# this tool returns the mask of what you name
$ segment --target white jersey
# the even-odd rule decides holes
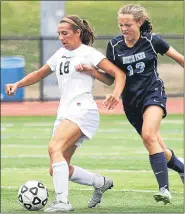
[[[106,57],[102,53],[91,47],[83,44],[75,50],[68,50],[63,47],[58,50],[47,62],[52,71],[55,71],[57,78],[61,96],[60,103],[58,110],[58,115],[64,116],[66,111],[69,110],[70,106],[74,103],[74,100],[78,101],[81,99],[86,100],[86,109],[97,109],[97,106],[94,100],[93,101],[92,89],[94,78],[86,72],[78,72],[75,70],[75,66],[82,63],[91,65],[96,67],[99,62]]]

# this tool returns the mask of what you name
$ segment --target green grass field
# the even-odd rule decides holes
[[[103,200],[101,204],[98,208],[90,209],[87,208],[87,202],[93,190],[91,187],[70,183],[69,198],[77,213],[132,213],[136,212],[141,213],[184,213],[183,185],[178,174],[169,169],[170,189],[173,197],[172,204],[164,205],[154,201],[153,195],[158,189],[157,184],[149,164],[148,155],[139,136],[127,121],[124,115],[116,116],[101,116],[101,123],[98,131],[95,137],[90,141],[85,141],[82,147],[78,149],[73,158],[72,163],[97,173],[108,176],[114,180],[114,188],[104,194]],[[1,135],[1,198],[2,212],[28,213],[17,203],[17,196],[18,188],[25,182],[32,179],[41,180],[49,189],[50,196],[49,200],[50,202],[54,199],[54,195],[52,179],[49,175],[48,170],[49,159],[47,152],[47,146],[51,135],[53,123],[55,119],[54,117],[2,117]],[[177,156],[183,157],[183,115],[170,115],[162,121],[161,129],[161,133],[169,148],[173,148]],[[43,213],[41,211],[35,213]]]

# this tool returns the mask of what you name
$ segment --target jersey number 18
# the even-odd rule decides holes
[[[60,75],[63,75],[64,73],[67,74],[69,73],[69,67],[70,61],[65,61],[67,62],[61,62],[60,65],[59,69]],[[64,63],[64,67],[63,65]]]

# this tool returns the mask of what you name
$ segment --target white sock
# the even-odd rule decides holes
[[[58,201],[62,201],[66,203],[68,202],[68,185],[69,169],[68,165],[66,161],[60,161],[62,162],[57,162],[52,165],[53,171],[53,179],[54,187],[56,195],[56,200]]]
[[[104,183],[104,177],[102,176],[97,175],[94,173],[88,171],[84,169],[77,166],[72,166],[74,167],[74,171],[72,175],[69,180],[76,183],[89,186],[93,186],[93,187],[97,188],[101,187]]]

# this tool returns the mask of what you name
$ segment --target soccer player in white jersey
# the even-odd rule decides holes
[[[110,62],[102,53],[91,47],[94,40],[94,34],[86,20],[83,20],[76,16],[66,16],[59,22],[58,29],[59,39],[63,45],[47,62],[43,67],[29,74],[19,81],[13,84],[6,84],[6,93],[10,96],[15,94],[17,88],[28,86],[40,81],[51,73],[55,71],[58,81],[61,97],[56,120],[54,124],[53,134],[48,147],[48,151],[50,158],[50,174],[52,175],[56,197],[56,199],[44,212],[64,212],[74,210],[68,200],[68,180],[84,185],[93,186],[95,189],[88,203],[88,207],[91,208],[101,202],[102,194],[113,186],[113,181],[108,178],[88,171],[77,166],[70,165],[70,160],[76,149],[80,145],[84,139],[91,139],[98,129],[99,123],[99,114],[97,106],[92,94],[92,86],[94,79],[89,73],[83,73],[76,71],[80,68],[81,64],[85,64],[89,66],[96,67],[101,69],[115,78],[115,87],[113,93],[108,95],[104,102],[105,107],[112,109],[117,105],[125,84],[126,75],[117,67]],[[99,79],[98,74],[94,77]],[[111,85],[111,81],[106,83]]]

